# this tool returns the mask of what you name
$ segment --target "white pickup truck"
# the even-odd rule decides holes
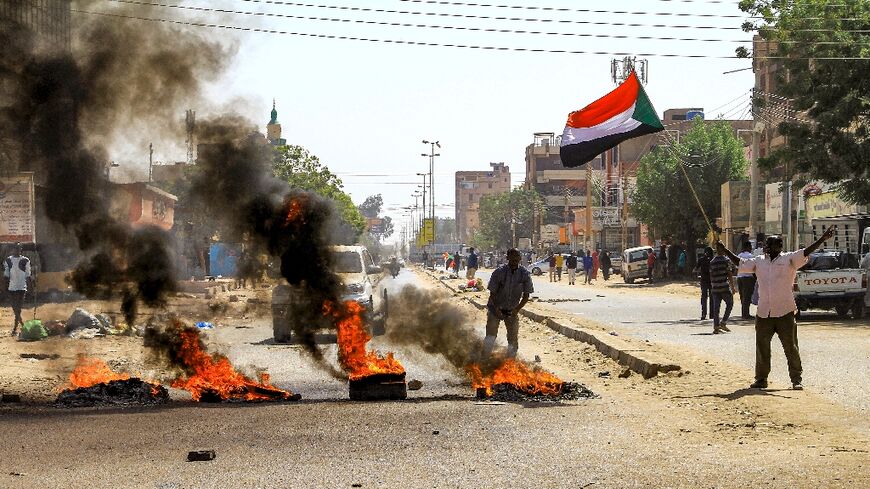
[[[845,318],[851,310],[854,319],[863,319],[865,311],[865,296],[868,285],[868,271],[857,267],[854,255],[841,252],[821,252],[811,254],[807,264],[798,272],[794,286],[794,294],[798,312],[813,309],[835,310],[839,318]]]

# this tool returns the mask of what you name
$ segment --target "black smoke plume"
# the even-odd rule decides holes
[[[341,282],[332,271],[329,245],[333,243],[336,215],[331,202],[313,193],[290,188],[273,177],[271,167],[274,157],[274,150],[259,133],[252,132],[249,124],[234,118],[224,118],[202,123],[201,140],[208,141],[201,145],[198,157],[198,170],[192,181],[191,199],[221,217],[222,232],[237,240],[244,240],[258,247],[264,247],[271,256],[280,259],[280,273],[299,293],[295,297],[293,332],[297,340],[316,361],[334,375],[340,375],[324,358],[315,341],[316,331],[333,326],[324,313],[324,303],[338,304],[341,294]]]
[[[420,289],[411,285],[405,285],[397,296],[391,299],[386,336],[391,343],[404,346],[416,346],[426,353],[439,355],[459,371],[463,370],[471,364],[478,364],[483,374],[488,375],[501,365],[505,359],[503,352],[496,350],[487,358],[482,358],[483,338],[475,329],[471,316],[453,304],[454,298],[429,290]]]
[[[152,140],[178,136],[172,125],[181,106],[199,98],[202,80],[213,80],[229,59],[229,51],[218,43],[152,23],[124,22],[114,18],[72,15],[72,50],[63,43],[56,43],[12,19],[0,18],[0,84],[7,93],[0,95],[0,172],[8,174],[20,171],[34,171],[39,212],[56,225],[37,225],[49,233],[41,233],[41,242],[76,240],[85,258],[76,268],[73,279],[76,290],[92,298],[108,298],[120,293],[125,316],[131,323],[138,302],[160,306],[166,293],[175,289],[168,236],[158,228],[134,230],[110,214],[110,187],[103,173],[119,140],[142,148],[145,154],[146,143],[130,136],[144,133]],[[17,2],[29,11],[31,2]],[[17,7],[10,2],[9,13]]]

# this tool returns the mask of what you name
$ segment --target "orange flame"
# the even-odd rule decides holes
[[[125,373],[115,373],[108,364],[101,360],[96,358],[90,358],[79,354],[76,366],[69,376],[69,388],[73,389],[80,388],[87,388],[98,384],[105,383],[116,380],[126,380],[130,379],[130,375]]]
[[[324,310],[326,314],[332,314],[336,319],[339,362],[348,374],[351,381],[378,374],[403,374],[405,370],[399,361],[395,359],[392,352],[382,356],[376,352],[366,350],[366,345],[372,338],[366,329],[364,319],[365,307],[354,301],[345,301],[341,310],[334,310],[330,303],[324,304]]]
[[[198,330],[188,328],[180,332],[182,342],[178,354],[179,361],[185,369],[194,373],[186,377],[182,376],[173,381],[172,387],[183,389],[189,391],[195,401],[199,401],[204,393],[214,393],[223,400],[231,399],[252,401],[261,400],[290,399],[292,393],[275,387],[271,385],[267,374],[261,374],[259,382],[253,380],[236,371],[228,359],[220,354],[210,354],[202,349]]]
[[[519,391],[532,395],[555,395],[561,392],[564,383],[556,376],[540,368],[530,366],[514,359],[507,359],[489,375],[484,375],[478,363],[466,366],[467,373],[471,378],[474,389],[485,388],[488,396],[492,394],[492,386],[500,384],[511,384]]]
[[[287,226],[298,220],[302,215],[303,211],[303,207],[302,203],[297,200],[293,199],[288,203],[288,209],[285,221],[285,226]]]

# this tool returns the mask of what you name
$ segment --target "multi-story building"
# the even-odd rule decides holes
[[[480,224],[479,212],[480,200],[483,196],[507,192],[511,191],[510,176],[510,169],[503,163],[490,163],[491,171],[460,171],[455,173],[455,215],[458,239],[462,242],[468,242],[475,230],[479,229]]]

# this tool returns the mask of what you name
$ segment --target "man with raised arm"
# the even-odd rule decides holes
[[[725,247],[721,241],[716,244],[723,247],[726,254],[735,264],[739,265],[739,272],[756,274],[759,298],[756,314],[756,356],[755,379],[750,388],[766,388],[771,367],[770,363],[771,357],[770,343],[774,334],[778,335],[783,347],[787,362],[793,389],[802,390],[802,369],[799,351],[795,315],[796,305],[793,294],[793,286],[797,270],[807,262],[807,257],[834,235],[834,227],[829,227],[818,240],[804,249],[786,253],[782,253],[783,241],[779,236],[767,237],[764,255],[743,260]]]

